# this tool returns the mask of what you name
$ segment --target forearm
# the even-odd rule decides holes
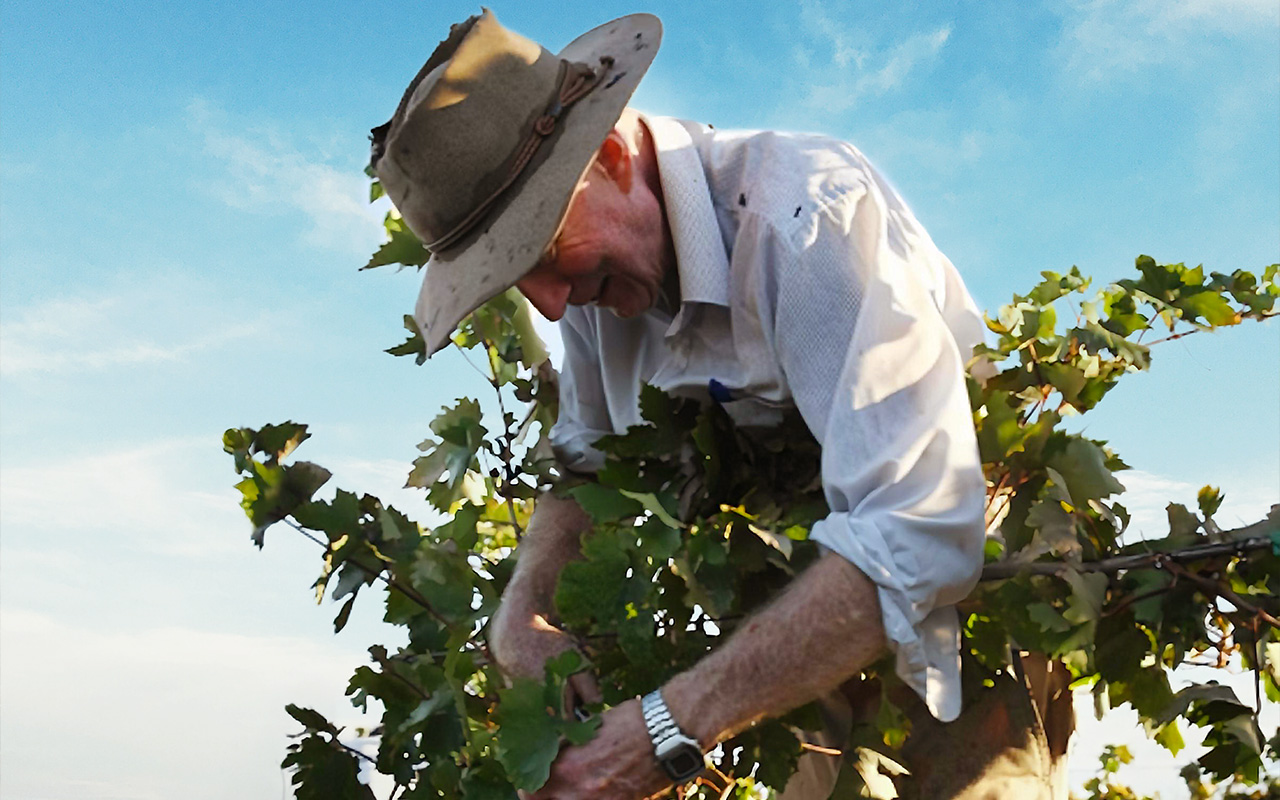
[[[549,492],[539,498],[527,530],[519,546],[516,568],[503,596],[503,603],[518,601],[534,613],[549,615],[554,612],[554,593],[560,572],[568,562],[581,558],[580,537],[590,525],[589,517],[574,500],[557,496]]]
[[[663,695],[679,725],[705,747],[765,716],[776,716],[815,699],[833,689],[879,657],[886,644],[875,585],[851,563],[836,554],[827,554],[803,574],[778,598],[752,617],[720,647],[692,668],[672,679],[663,689]]]
[[[540,498],[517,552],[517,564],[511,579],[503,593],[499,607],[489,625],[489,645],[499,665],[509,674],[515,676],[540,677],[546,660],[573,646],[572,640],[555,626],[554,591],[561,571],[567,563],[581,557],[580,536],[589,525],[589,519],[575,501],[547,493]]]

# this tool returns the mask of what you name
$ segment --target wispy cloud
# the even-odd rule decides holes
[[[210,483],[208,464],[218,458],[217,442],[196,436],[158,441],[131,448],[104,452],[62,455],[45,461],[0,466],[0,522],[9,545],[48,546],[75,536],[110,537],[126,549],[186,557],[242,552],[249,531],[231,487],[229,468],[220,484]],[[229,536],[227,532],[244,529],[245,539]]]
[[[1062,7],[1063,25],[1058,49],[1061,62],[1069,72],[1100,82],[1170,60],[1186,60],[1189,53],[1183,48],[1201,46],[1211,34],[1230,37],[1252,37],[1261,34],[1273,34],[1280,23],[1280,5],[1273,0],[1079,0]]]
[[[952,31],[950,25],[914,34],[889,46],[877,47],[865,39],[855,27],[841,23],[821,0],[801,0],[800,26],[806,35],[805,44],[795,49],[794,56],[798,66],[805,70],[807,90],[805,102],[808,106],[836,113],[852,108],[865,98],[881,96],[903,87],[911,73],[934,59],[949,39]]]
[[[1196,494],[1204,484],[1197,484],[1139,470],[1127,470],[1116,475],[1127,490],[1117,498],[1132,516],[1127,535],[1132,539],[1164,537],[1169,533],[1167,506],[1171,503],[1179,503],[1196,512]],[[1252,478],[1238,474],[1229,476],[1206,476],[1206,482],[1218,486],[1226,497],[1215,518],[1221,528],[1228,529],[1243,526],[1264,519],[1271,505],[1280,501],[1280,492],[1267,484],[1268,476],[1262,474]]]
[[[261,333],[266,327],[260,320],[236,318],[233,309],[198,303],[201,288],[196,281],[144,278],[131,286],[122,287],[105,296],[60,296],[11,311],[0,324],[0,375],[9,378],[97,371],[185,361],[195,355]]]
[[[212,181],[209,188],[219,198],[234,208],[261,213],[301,212],[311,222],[303,238],[311,246],[347,254],[366,255],[376,249],[382,238],[381,222],[388,206],[385,199],[371,205],[368,201],[368,178],[357,168],[333,166],[320,148],[301,149],[282,133],[262,128],[243,129],[231,122],[225,114],[201,99],[188,104],[187,117],[190,128],[203,140],[205,152],[224,166],[226,176]]]
[[[286,781],[278,766],[289,735],[299,727],[282,712],[287,701],[313,706],[333,715],[338,723],[372,725],[340,696],[350,669],[366,660],[355,644],[317,637],[248,635],[178,627],[104,629],[10,606],[0,612],[4,747],[6,797],[66,800],[77,797],[148,800],[177,796],[200,798],[283,796]],[[66,720],[92,721],[92,725],[67,725]],[[191,753],[216,754],[209,758],[192,758]]]
[[[1000,92],[992,91],[961,112],[953,108],[911,108],[862,125],[858,145],[877,163],[887,168],[891,165],[908,166],[919,175],[953,181],[957,174],[991,158],[1007,158],[1009,153],[1025,145],[1020,132],[1025,111],[1019,104]]]
[[[216,437],[190,436],[157,440],[134,446],[99,452],[68,453],[37,461],[0,462],[0,526],[5,532],[7,544],[47,548],[76,536],[111,538],[128,549],[181,558],[248,553],[249,524],[238,504],[230,458],[221,454]],[[314,458],[334,474],[317,496],[330,499],[339,487],[359,494],[371,493],[425,524],[437,522],[422,490],[403,488],[411,466],[408,460],[374,460],[326,455],[322,451],[302,454],[302,458]],[[278,535],[297,535],[282,526]]]

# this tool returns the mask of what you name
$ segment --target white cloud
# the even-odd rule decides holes
[[[1144,538],[1159,538],[1169,534],[1167,507],[1170,503],[1179,503],[1198,514],[1196,495],[1204,484],[1216,485],[1225,496],[1225,500],[1214,519],[1223,530],[1240,527],[1265,519],[1271,505],[1280,501],[1280,495],[1274,486],[1267,483],[1268,476],[1238,474],[1227,476],[1206,476],[1205,483],[1196,484],[1138,470],[1126,470],[1115,475],[1127,489],[1117,499],[1132,516],[1126,537],[1128,541]]]
[[[886,48],[876,49],[869,45],[859,46],[858,28],[837,22],[821,0],[802,0],[800,22],[811,43],[793,49],[793,55],[799,67],[804,70],[807,90],[805,104],[833,113],[850,110],[864,98],[881,96],[903,87],[911,72],[935,58],[949,39],[952,28],[948,25],[926,32],[916,33]],[[833,74],[836,80],[826,79]]]
[[[70,535],[113,539],[125,548],[159,554],[193,557],[243,552],[249,528],[239,508],[228,457],[219,454],[216,443],[200,436],[158,441],[133,448],[107,452],[65,455],[40,463],[6,461],[0,467],[0,528],[4,528],[6,546],[65,543]],[[212,461],[224,459],[225,479],[213,484]],[[246,538],[228,537],[227,531],[244,530]]]
[[[201,288],[184,280],[147,281],[104,297],[58,297],[8,313],[0,324],[0,375],[7,377],[96,371],[160,363],[176,363],[234,341],[257,335],[266,328],[261,322],[236,319],[229,308],[194,307]]]
[[[366,660],[355,643],[291,636],[257,636],[174,627],[105,630],[10,606],[0,612],[0,676],[6,797],[15,800],[68,800],[85,797],[137,800],[166,798],[281,797],[286,782],[279,768],[289,734],[300,728],[282,712],[286,702],[312,705],[343,725],[370,724],[340,696],[352,668]]]
[[[389,204],[384,198],[373,204],[368,203],[369,180],[359,169],[341,168],[325,163],[323,153],[302,151],[281,134],[259,129],[233,132],[225,115],[198,99],[187,107],[188,124],[203,140],[206,153],[224,164],[228,175],[210,186],[215,195],[234,208],[262,213],[301,212],[311,221],[303,240],[311,246],[365,257],[380,245],[383,236],[381,223]]]
[[[1187,51],[1204,43],[1209,34],[1241,38],[1272,32],[1280,22],[1280,5],[1273,0],[1081,0],[1062,7],[1063,23],[1059,48],[1062,62],[1069,71],[1095,81],[1106,81],[1119,74],[1130,73],[1147,66],[1172,60],[1186,61],[1192,54]]]
[[[828,46],[831,51],[831,62],[841,68],[847,68],[851,65],[861,68],[868,55],[865,50],[854,45],[854,29],[847,28],[834,20],[822,0],[802,0],[800,4],[800,21],[806,33],[815,40],[815,44]],[[805,49],[797,52],[799,59],[807,62],[810,50]]]

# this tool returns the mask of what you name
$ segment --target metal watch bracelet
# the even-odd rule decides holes
[[[666,774],[677,784],[687,783],[706,769],[705,758],[698,742],[684,733],[672,717],[661,695],[660,690],[656,690],[642,697],[642,710],[647,730],[654,748],[655,757]]]

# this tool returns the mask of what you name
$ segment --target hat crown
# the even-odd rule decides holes
[[[504,29],[487,10],[452,28],[409,85],[390,121],[374,129],[371,167],[408,226],[431,250],[414,315],[430,355],[445,345],[458,322],[484,302],[517,283],[537,263],[554,237],[578,182],[652,62],[661,41],[661,22],[650,14],[630,14],[583,32],[555,55],[530,40]]]
[[[374,168],[389,198],[402,213],[408,226],[423,242],[432,242],[454,228],[503,184],[520,143],[533,121],[542,114],[559,87],[560,59],[538,44],[502,26],[488,10],[455,27],[408,88],[389,126],[386,142],[374,141]]]

